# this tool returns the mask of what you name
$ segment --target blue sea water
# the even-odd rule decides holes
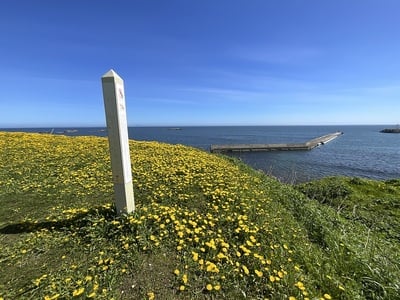
[[[187,145],[209,151],[211,144],[246,144],[269,143],[287,143],[304,142],[319,136],[337,131],[343,131],[343,135],[324,145],[309,151],[287,151],[231,153],[230,156],[236,157],[252,167],[274,176],[285,182],[302,182],[324,177],[337,175],[346,176],[352,176],[383,180],[385,179],[400,178],[400,134],[379,133],[380,130],[389,126],[347,126],[338,125],[334,126],[254,126],[188,127],[175,128],[159,127],[129,127],[129,137],[136,140],[155,141]],[[53,134],[62,134],[74,136],[87,135],[104,136],[108,135],[103,128],[57,128],[53,130]],[[44,132],[51,132],[50,128],[37,128],[33,129],[2,129],[9,131]]]

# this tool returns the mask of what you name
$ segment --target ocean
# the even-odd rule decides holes
[[[400,178],[400,134],[381,133],[380,130],[389,127],[380,125],[350,126],[334,125],[336,126],[232,126],[188,127],[173,128],[163,127],[129,127],[129,138],[137,140],[166,142],[172,144],[181,144],[198,148],[209,151],[211,144],[301,143],[313,138],[337,131],[342,131],[344,134],[324,145],[309,151],[286,151],[231,153],[227,155],[237,158],[256,169],[278,178],[283,182],[296,183],[308,181],[328,176],[342,176],[359,177],[382,180]],[[49,132],[73,136],[91,135],[98,136],[106,136],[107,132],[102,128],[41,128],[23,129],[0,129],[4,131]]]

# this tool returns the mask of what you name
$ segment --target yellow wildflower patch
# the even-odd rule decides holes
[[[218,296],[230,292],[243,290],[249,298],[263,298],[263,291],[289,296],[288,290],[299,293],[305,289],[298,278],[302,275],[301,262],[295,260],[296,255],[288,256],[289,249],[296,249],[285,236],[302,235],[298,228],[286,228],[279,211],[280,204],[272,204],[263,175],[248,171],[227,159],[188,147],[151,142],[130,141],[133,183],[137,207],[135,213],[117,218],[112,205],[114,194],[107,139],[88,137],[69,137],[40,134],[0,133],[0,161],[4,162],[4,170],[0,169],[0,193],[5,198],[15,195],[22,195],[28,199],[46,203],[41,210],[19,210],[15,207],[16,215],[30,218],[21,223],[26,225],[23,230],[32,241],[22,243],[17,252],[10,246],[2,253],[7,258],[6,263],[23,265],[27,261],[44,258],[58,244],[63,251],[57,254],[57,263],[62,271],[42,278],[38,273],[29,283],[35,287],[35,294],[26,297],[53,297],[57,295],[105,299],[110,299],[122,293],[114,286],[109,286],[110,282],[126,283],[128,278],[136,278],[136,272],[141,272],[150,278],[149,282],[157,282],[161,273],[175,285],[173,290],[175,294],[179,291],[190,295],[204,289]],[[155,292],[144,292],[129,282],[129,291],[139,298],[155,299]],[[291,270],[295,276],[285,276],[285,270]],[[64,249],[75,250],[66,257]]]

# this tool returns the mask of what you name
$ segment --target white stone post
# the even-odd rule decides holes
[[[128,130],[126,112],[124,86],[122,78],[115,71],[111,70],[102,76],[102,85],[108,136],[111,160],[112,174],[114,186],[116,210],[118,214],[129,213],[135,210],[132,180],[131,164],[129,147]]]

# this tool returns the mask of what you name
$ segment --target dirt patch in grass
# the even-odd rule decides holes
[[[156,299],[160,297],[165,300],[170,299],[176,299],[176,293],[179,293],[174,285],[175,279],[173,272],[176,265],[176,259],[172,256],[165,252],[155,253],[145,255],[139,258],[131,270],[135,271],[127,275],[120,288],[122,299],[133,299],[139,295],[147,299],[149,293],[154,293]],[[169,298],[164,298],[168,295],[172,296]]]

